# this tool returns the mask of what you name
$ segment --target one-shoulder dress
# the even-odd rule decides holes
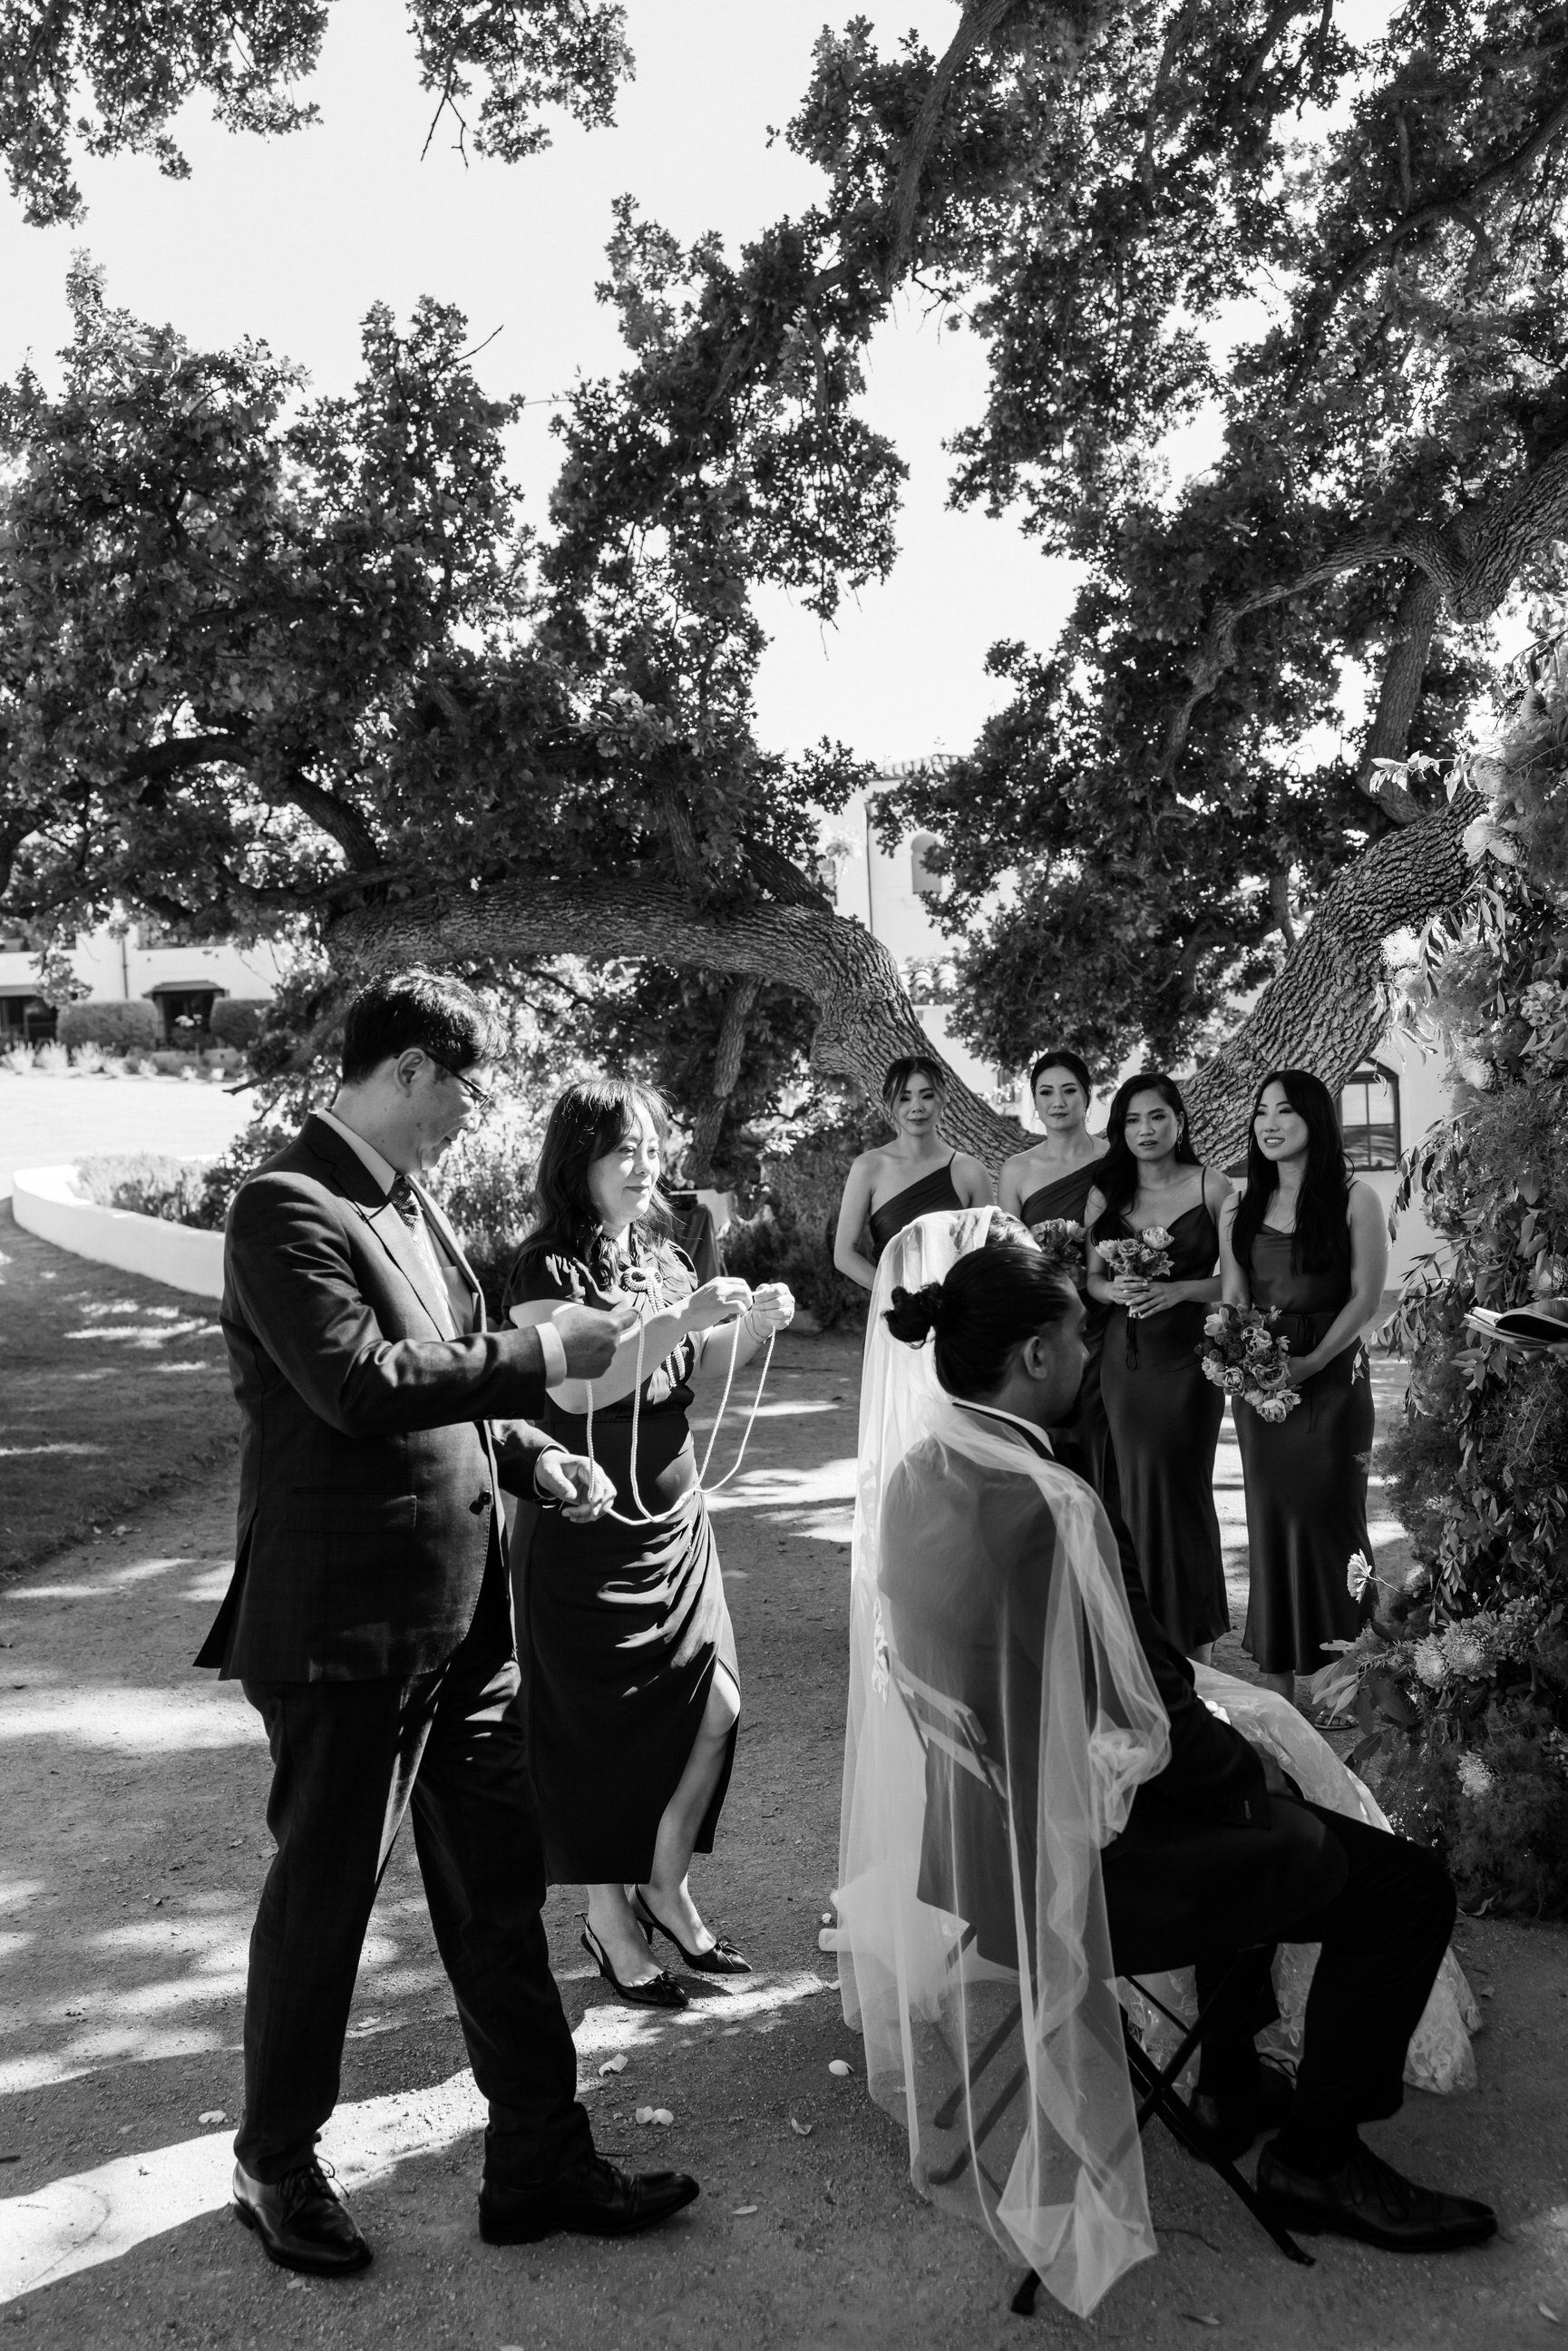
[[[1113,1447],[1122,1515],[1129,1526],[1151,1608],[1173,1641],[1186,1654],[1228,1632],[1229,1615],[1212,1479],[1225,1397],[1203,1374],[1197,1352],[1208,1306],[1186,1301],[1153,1317],[1133,1321],[1124,1306],[1110,1309],[1103,1344],[1101,1385]],[[1171,1224],[1171,1280],[1196,1280],[1212,1275],[1218,1263],[1218,1232],[1206,1203],[1199,1201]],[[1101,1218],[1097,1238],[1132,1238],[1135,1229],[1119,1214]]]
[[[643,1506],[655,1515],[678,1506],[654,1524],[626,1524],[612,1517],[574,1524],[552,1508],[538,1514],[523,1573],[518,1636],[529,1745],[551,1884],[642,1883],[652,1874],[658,1825],[692,1753],[717,1664],[739,1684],[735,1642],[711,1521],[700,1491],[688,1419],[695,1348],[688,1338],[643,1381],[636,1473]],[[579,1259],[525,1249],[511,1275],[505,1304],[564,1300],[602,1308],[614,1302]],[[615,1510],[637,1518],[631,1485],[632,1399],[629,1395],[593,1412],[592,1454],[616,1484]],[[549,1398],[541,1426],[572,1454],[588,1452],[588,1422]],[[710,1853],[733,1766],[735,1730],[695,1849]],[[677,1250],[682,1277],[654,1295],[668,1306],[695,1280]]]
[[[1349,1592],[1347,1568],[1354,1552],[1373,1559],[1365,1510],[1375,1412],[1365,1347],[1357,1340],[1301,1386],[1299,1404],[1281,1423],[1270,1424],[1242,1405],[1235,1412],[1245,1485],[1250,1584],[1243,1646],[1263,1672],[1311,1673],[1330,1662],[1324,1642],[1356,1638],[1364,1608]],[[1350,1267],[1311,1273],[1291,1269],[1292,1236],[1264,1228],[1253,1238],[1246,1269],[1252,1304],[1279,1316],[1276,1326],[1297,1355],[1312,1352],[1350,1296]]]
[[[1071,1429],[1082,1446],[1091,1479],[1109,1510],[1120,1508],[1113,1447],[1101,1388],[1101,1359],[1109,1309],[1087,1295],[1082,1336],[1088,1358]],[[1101,1170],[1102,1162],[1097,1158],[1032,1191],[1021,1204],[1020,1218],[1028,1226],[1057,1218],[1082,1224],[1088,1197]]]
[[[919,1217],[946,1209],[960,1210],[965,1206],[954,1184],[951,1172],[955,1152],[946,1164],[918,1179],[870,1212],[868,1222],[875,1258],[879,1259],[889,1242],[905,1227]]]

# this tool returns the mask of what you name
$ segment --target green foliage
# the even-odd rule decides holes
[[[1568,1900],[1568,1349],[1521,1353],[1465,1322],[1474,1307],[1505,1309],[1568,1290],[1568,870],[1562,818],[1568,798],[1568,646],[1560,641],[1539,654],[1496,747],[1473,764],[1488,805],[1468,837],[1478,872],[1468,904],[1428,937],[1412,988],[1412,1018],[1448,1051],[1457,1110],[1406,1155],[1400,1204],[1417,1192],[1443,1247],[1408,1276],[1393,1328],[1412,1365],[1405,1423],[1382,1449],[1392,1493],[1419,1561],[1413,1585],[1313,1686],[1322,1700],[1360,1719],[1366,1736],[1355,1752],[1405,1825],[1441,1844],[1469,1898],[1558,1911]]]
[[[78,1177],[89,1198],[100,1206],[155,1217],[181,1224],[207,1228],[223,1220],[209,1214],[205,1196],[207,1173],[203,1165],[162,1154],[144,1152],[126,1155],[93,1155],[76,1163]]]
[[[138,1049],[151,1050],[159,1043],[163,1028],[154,1005],[141,998],[123,1001],[89,999],[61,1007],[57,1026],[57,1041],[69,1049],[90,1044],[121,1052]]]
[[[168,0],[155,11],[123,12],[51,0],[16,0],[5,16],[5,78],[0,85],[0,143],[7,156],[11,184],[37,225],[78,219],[83,206],[71,173],[70,140],[84,137],[88,153],[149,152],[172,178],[189,174],[172,131],[179,109],[197,91],[210,98],[216,119],[232,131],[275,136],[316,122],[319,110],[296,92],[318,66],[331,0]],[[436,120],[452,113],[462,142],[511,161],[549,143],[540,112],[560,107],[587,126],[610,121],[617,86],[632,70],[621,6],[600,0],[513,0],[477,11],[457,0],[411,0],[422,86],[437,99]],[[476,80],[484,92],[473,124],[467,115]]]
[[[754,1215],[732,1224],[721,1240],[726,1270],[757,1285],[768,1281],[785,1281],[822,1330],[863,1322],[867,1294],[838,1272],[831,1255],[839,1206],[851,1165],[869,1141],[864,1116],[854,1112],[843,1095],[835,1089],[817,1093],[797,1118],[772,1122],[762,1151],[760,1192]]]
[[[247,1051],[257,1041],[268,1014],[270,999],[222,997],[214,1000],[210,1016],[212,1036],[221,1044]]]

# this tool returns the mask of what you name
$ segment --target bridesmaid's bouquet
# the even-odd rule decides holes
[[[1169,1277],[1173,1270],[1170,1253],[1171,1233],[1163,1227],[1150,1227],[1128,1238],[1111,1238],[1095,1243],[1100,1256],[1113,1276],[1160,1280]]]
[[[1260,1310],[1219,1303],[1205,1319],[1203,1340],[1196,1349],[1205,1377],[1234,1399],[1247,1404],[1267,1422],[1280,1424],[1301,1400],[1300,1392],[1291,1385],[1288,1368],[1289,1350],[1284,1339],[1270,1328],[1270,1318]]]
[[[1065,1271],[1081,1283],[1083,1275],[1085,1230],[1082,1224],[1067,1218],[1049,1218],[1030,1225],[1029,1229],[1052,1270]]]

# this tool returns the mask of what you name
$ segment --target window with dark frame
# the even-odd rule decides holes
[[[1351,1166],[1359,1171],[1393,1170],[1398,1166],[1401,1150],[1398,1078],[1380,1066],[1368,1064],[1355,1070],[1341,1091],[1340,1112],[1345,1155]]]

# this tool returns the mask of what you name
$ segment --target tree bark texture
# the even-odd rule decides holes
[[[740,1075],[747,1020],[763,982],[757,975],[747,975],[738,979],[727,998],[716,1045],[709,1095],[698,1109],[693,1123],[690,1160],[692,1181],[698,1186],[710,1185],[715,1181],[714,1156],[719,1139],[727,1107]]]
[[[818,1008],[810,1057],[821,1072],[853,1079],[874,1101],[889,1061],[905,1053],[936,1054],[888,950],[858,923],[819,905],[758,902],[722,909],[693,904],[668,880],[609,876],[596,881],[502,884],[444,902],[414,899],[344,914],[328,939],[334,960],[362,969],[416,961],[466,962],[570,952],[594,959],[651,956],[678,967],[705,967],[796,988]],[[1310,1067],[1335,1092],[1377,1040],[1386,1017],[1383,944],[1393,932],[1426,923],[1461,896],[1470,875],[1460,836],[1481,804],[1463,792],[1452,803],[1375,841],[1338,879],[1230,1042],[1186,1085],[1195,1140],[1206,1160],[1225,1165],[1243,1153],[1255,1087],[1271,1067]],[[947,1140],[996,1169],[1020,1144],[1021,1133],[953,1073],[949,1079],[943,1124]]]
[[[1387,1016],[1383,943],[1394,932],[1428,921],[1461,896],[1472,870],[1461,846],[1462,832],[1482,805],[1475,794],[1462,791],[1452,803],[1374,841],[1332,885],[1280,973],[1264,989],[1235,1036],[1184,1088],[1196,1146],[1206,1161],[1224,1166],[1245,1152],[1253,1098],[1262,1077],[1273,1068],[1311,1069],[1335,1093],[1381,1036]]]
[[[706,967],[796,988],[817,1007],[811,1059],[822,1072],[852,1078],[877,1100],[887,1064],[904,1054],[936,1055],[887,949],[859,924],[821,904],[781,904],[763,900],[728,908],[695,904],[666,879],[616,875],[591,882],[503,884],[443,901],[413,899],[343,914],[326,941],[334,961],[365,969],[419,961],[455,963],[571,952],[593,959],[651,956],[678,967]],[[947,1141],[996,1166],[1019,1145],[1021,1133],[951,1073],[942,1124]]]

